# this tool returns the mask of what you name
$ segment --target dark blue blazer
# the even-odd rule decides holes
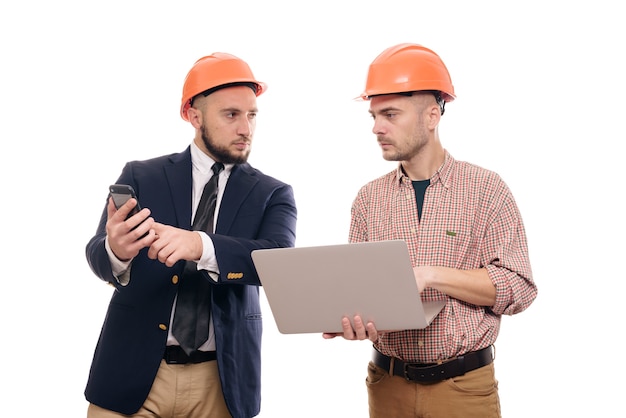
[[[259,279],[250,256],[253,249],[294,246],[297,214],[292,187],[264,174],[247,164],[234,166],[226,186],[217,220],[216,233],[211,235],[215,248],[220,274],[217,284],[204,272],[205,278],[214,284],[212,294],[212,316],[214,323],[220,378],[226,403],[233,418],[248,418],[258,415],[260,408],[260,362],[262,322],[259,300]],[[105,247],[107,213],[105,207],[96,234],[85,247],[89,265],[95,274],[115,287],[96,348],[85,392],[88,401],[101,407],[124,414],[134,414],[145,401],[157,372],[165,349],[171,311],[177,288],[175,277],[183,274],[184,260],[170,268],[158,261],[149,259],[144,248],[132,262],[129,285],[121,286],[114,277]],[[149,208],[156,222],[191,230],[192,196],[192,168],[190,152],[188,147],[183,153],[126,163],[117,182],[134,186],[141,206]]]

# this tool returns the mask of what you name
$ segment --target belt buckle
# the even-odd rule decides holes
[[[413,381],[413,380],[409,374],[409,368],[410,364],[406,363],[405,362],[403,369],[404,378],[408,381]]]
[[[405,364],[404,369],[404,376],[407,381],[418,382],[437,382],[448,378],[454,375],[454,372],[450,373],[449,367],[457,368],[456,363],[449,361],[447,362],[438,363],[421,367],[416,367],[415,365]]]
[[[167,346],[164,354],[164,358],[167,364],[187,364],[189,361],[189,357],[181,350],[183,349],[178,350],[172,346]]]
[[[428,366],[420,367],[414,364],[404,364],[404,377],[407,381],[414,382],[421,382],[430,381],[429,377],[427,376],[426,371],[435,366]]]

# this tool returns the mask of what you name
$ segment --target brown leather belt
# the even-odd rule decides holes
[[[163,358],[168,364],[186,364],[190,363],[195,364],[210,361],[216,360],[216,351],[195,351],[188,356],[180,346],[166,346]]]
[[[435,382],[451,378],[462,375],[468,372],[490,364],[494,358],[492,346],[491,345],[483,349],[465,354],[443,362],[442,363],[428,364],[406,363],[396,358],[387,356],[374,349],[372,361],[375,365],[388,371],[391,375],[403,377],[409,381],[418,382]]]

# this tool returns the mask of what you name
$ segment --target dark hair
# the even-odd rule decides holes
[[[231,83],[224,84],[217,86],[213,87],[202,92],[198,94],[191,98],[190,102],[190,106],[193,106],[193,103],[196,98],[201,95],[205,97],[219,90],[230,87],[242,86],[246,86],[250,88],[257,94],[259,86],[255,83],[251,82],[233,82]]]
[[[414,91],[389,93],[368,96],[368,98],[379,96],[392,94],[396,94],[408,97],[414,96],[412,95],[416,93],[426,94],[430,94],[434,95],[435,99],[441,110],[441,114],[443,115],[445,111],[445,100],[443,100],[441,92],[437,90],[418,90]]]
[[[411,96],[415,93],[431,94],[434,95],[435,99],[441,110],[441,114],[443,115],[445,111],[445,100],[443,100],[441,92],[437,90],[418,90],[420,91],[415,91],[409,92],[397,93],[399,94],[407,96]]]

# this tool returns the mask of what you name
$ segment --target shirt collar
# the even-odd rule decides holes
[[[191,159],[193,167],[201,173],[207,175],[211,172],[211,168],[215,162],[214,160],[207,155],[192,141],[190,148],[191,154]],[[234,164],[224,164],[224,173],[230,173]]]
[[[450,186],[450,180],[452,173],[452,169],[454,165],[455,160],[447,150],[444,150],[445,154],[444,161],[442,164],[430,178],[430,184],[434,184],[439,181],[440,181],[446,189]],[[396,180],[400,183],[404,182],[404,177],[410,184],[410,179],[406,176],[402,170],[402,166],[399,162],[396,169]]]
[[[433,175],[431,178],[431,184],[440,181],[445,188],[449,188],[455,161],[454,159],[448,151],[444,149],[445,153],[444,161],[437,171]]]

